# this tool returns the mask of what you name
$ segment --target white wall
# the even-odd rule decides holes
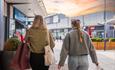
[[[84,15],[84,24],[85,26],[92,25],[98,25],[98,23],[103,24],[104,22],[104,12],[98,12],[96,13],[95,13]],[[110,20],[111,19],[115,16],[115,12],[106,12],[106,21]],[[73,18],[80,19],[82,24],[83,26],[83,16],[78,16]]]
[[[60,19],[60,22],[59,23],[49,24],[48,23],[48,28],[51,29],[55,29],[66,28],[70,28],[71,27],[71,23],[70,23],[68,18],[63,18],[65,19]]]

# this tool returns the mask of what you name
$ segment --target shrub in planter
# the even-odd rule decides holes
[[[91,38],[92,42],[97,42],[97,39],[95,38]]]
[[[3,58],[2,62],[3,61],[4,70],[15,70],[13,69],[9,66],[9,65],[16,52],[15,52],[17,48],[21,43],[19,39],[16,37],[11,37],[13,38],[9,38],[5,43],[4,46],[4,50],[2,56],[3,54],[2,58]]]
[[[102,38],[92,38],[91,40],[94,42],[103,42],[105,40]]]
[[[103,37],[103,41],[104,41],[108,42],[109,40],[109,38],[104,39]]]
[[[107,37],[106,39],[102,38],[93,38],[92,40],[93,44],[95,47],[95,48],[100,50],[104,48],[104,42],[105,40],[107,44],[107,40],[108,42],[109,40]]]
[[[115,38],[111,38],[110,40],[111,42],[115,42]]]
[[[102,38],[96,38],[96,41],[99,42],[103,42],[104,39]]]
[[[17,37],[13,37],[11,38],[10,38],[5,42],[4,46],[4,50],[9,51],[16,51],[17,48],[21,43]]]

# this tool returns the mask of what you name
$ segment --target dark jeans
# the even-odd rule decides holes
[[[44,54],[43,53],[41,54],[31,53],[30,56],[30,64],[32,68],[32,70],[48,70],[49,68],[49,66],[45,66],[44,61]]]

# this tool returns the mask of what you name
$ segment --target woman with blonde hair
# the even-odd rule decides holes
[[[84,31],[80,29],[80,21],[79,19],[75,20],[77,19],[73,19],[71,23],[72,24],[72,28],[74,28],[68,33],[67,34],[64,40],[60,56],[60,59],[58,67],[60,69],[62,65],[63,67],[65,60],[67,56],[68,55],[69,55],[68,62],[68,66],[69,70],[88,70],[88,64],[89,66],[88,61],[88,55],[89,53],[91,57],[94,64],[95,63],[97,66],[98,64],[98,62],[96,54],[95,49],[92,44],[91,40],[88,34]]]
[[[43,21],[43,17],[39,15],[35,16],[33,23],[31,27],[32,28],[30,28],[27,30],[25,38],[27,39],[25,40],[30,42],[30,48],[29,46],[30,50],[30,53],[31,51],[30,56],[30,64],[32,68],[32,70],[48,70],[49,66],[45,66],[44,61],[44,55],[45,51],[44,53],[44,47],[48,45],[50,45],[50,46],[53,50],[54,45],[54,41],[52,36],[50,32],[48,30],[45,23]]]

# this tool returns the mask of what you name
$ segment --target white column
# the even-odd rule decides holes
[[[3,50],[4,40],[4,29],[3,16],[3,10],[4,0],[0,0],[0,51]]]

